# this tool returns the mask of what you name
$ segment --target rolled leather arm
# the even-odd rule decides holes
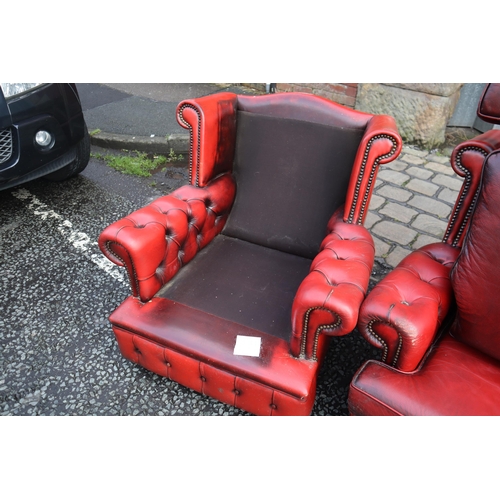
[[[367,212],[379,166],[394,160],[399,156],[402,148],[402,140],[399,134],[396,123],[393,117],[386,115],[375,115],[369,121],[355,158],[347,193],[344,214],[344,221],[356,224],[363,224]]]
[[[235,184],[231,174],[226,174],[217,178],[202,189],[188,185],[178,189],[171,194],[160,198],[107,227],[101,234],[98,240],[99,247],[106,257],[119,266],[125,266],[129,275],[133,296],[139,296],[143,302],[150,300],[159,289],[174,276],[181,267],[188,262],[222,230],[235,197]]]
[[[362,335],[373,345],[383,350],[383,361],[403,371],[409,372],[417,367],[434,339],[442,322],[446,316],[452,303],[453,293],[450,280],[450,271],[459,254],[459,249],[444,243],[434,243],[425,246],[409,255],[392,271],[376,285],[366,298],[361,307],[359,315],[358,328]]]
[[[472,212],[477,198],[483,165],[485,159],[491,152],[500,148],[500,130],[492,129],[472,139],[464,142],[458,145],[453,151],[451,157],[451,163],[452,167],[457,174],[464,178],[463,184],[452,212],[443,241],[451,245],[461,247]]]
[[[302,282],[296,294],[292,309],[292,334],[291,349],[294,356],[317,360],[321,333],[338,337],[351,332],[356,326],[359,308],[366,294],[375,254],[373,239],[367,230],[362,226],[345,223],[342,218],[343,207],[332,216],[328,225],[328,234],[323,241],[318,254],[311,264],[310,272]]]
[[[199,98],[186,100],[179,103],[176,114],[178,123],[183,127],[189,130],[190,138],[189,164],[190,168],[190,183],[196,186],[203,187],[212,179],[223,173],[232,172],[236,133],[237,94],[223,92]]]

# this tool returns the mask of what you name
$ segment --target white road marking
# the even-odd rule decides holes
[[[52,210],[45,204],[40,201],[37,197],[24,188],[22,188],[10,193],[19,200],[29,202],[27,208],[42,220],[56,219],[59,223],[57,229],[65,237],[66,241],[88,258],[102,270],[107,273],[118,281],[126,284],[128,281],[125,270],[110,261],[101,253],[93,252],[98,245],[96,241],[92,241],[89,235],[74,228],[71,222]]]

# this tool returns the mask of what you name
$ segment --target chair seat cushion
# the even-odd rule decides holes
[[[179,272],[153,299],[145,304],[130,296],[110,317],[121,352],[128,359],[152,371],[219,400],[258,415],[310,415],[314,401],[319,363],[293,357],[290,353],[291,319],[291,308],[295,292],[304,276],[308,274],[310,261],[307,259],[220,235]],[[235,354],[236,336],[260,338],[260,350],[256,356]]]
[[[169,299],[269,334],[280,337],[289,342],[291,337],[291,313],[294,297],[302,281],[309,272],[312,260],[222,235],[218,236],[196,256],[194,260],[180,270],[177,275],[158,292],[157,296]]]
[[[446,416],[457,415],[500,415],[500,362],[471,348],[455,339],[450,334],[446,334],[424,361],[420,369],[409,373],[402,372],[377,361],[368,361],[356,374],[351,384],[349,398],[349,411],[355,415],[442,415]]]

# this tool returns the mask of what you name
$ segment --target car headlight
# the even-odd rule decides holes
[[[4,96],[6,99],[28,91],[45,84],[39,83],[0,83]]]

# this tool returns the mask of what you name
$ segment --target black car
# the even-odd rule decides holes
[[[69,178],[84,170],[90,159],[90,137],[86,126],[76,85],[72,83],[0,83],[0,191],[41,177],[57,181]]]

